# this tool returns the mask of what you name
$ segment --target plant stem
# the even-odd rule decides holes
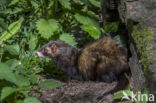
[[[3,47],[1,48],[0,57],[0,62],[1,62],[3,55],[3,51],[4,53]]]
[[[57,11],[58,7],[58,1],[56,0],[54,0],[53,11],[53,15],[52,13],[53,17],[54,17]]]

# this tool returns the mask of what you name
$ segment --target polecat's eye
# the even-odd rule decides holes
[[[45,47],[43,50],[42,48],[42,53],[46,53]]]
[[[47,53],[48,51],[46,47],[44,50],[44,53]]]

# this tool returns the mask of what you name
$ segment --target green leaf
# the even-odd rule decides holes
[[[99,28],[99,24],[97,20],[96,22],[96,20],[91,18],[88,16],[81,15],[77,13],[74,15],[74,16],[78,22],[79,22],[84,25],[91,25],[95,26]]]
[[[88,0],[79,0],[82,2],[87,5],[89,4]]]
[[[44,81],[40,83],[39,82],[39,87],[46,88],[50,88],[48,89],[57,87],[61,86],[61,84],[57,82],[50,80],[46,80],[48,81]]]
[[[29,48],[32,50],[34,50],[37,44],[38,40],[37,36],[31,35],[30,39],[28,43],[29,44]]]
[[[64,33],[60,35],[59,39],[70,45],[74,46],[78,45],[77,44],[75,40],[75,37],[74,36],[69,34],[70,33]]]
[[[24,11],[24,10],[25,9],[16,7],[8,14],[15,14],[20,13]]]
[[[25,103],[21,100],[17,100],[17,103]]]
[[[6,45],[5,48],[6,52],[7,51],[12,55],[19,55],[20,49],[19,45],[17,44],[13,44],[15,45]]]
[[[31,74],[30,76],[29,74],[29,79],[32,84],[36,84],[37,83],[39,79],[37,75],[33,74]]]
[[[7,26],[5,22],[4,23],[4,19],[0,18],[0,27],[4,29],[5,30],[7,30]]]
[[[90,3],[96,7],[100,7],[100,2],[95,0],[88,0]]]
[[[33,97],[28,97],[24,99],[24,103],[41,103],[37,98]]]
[[[10,32],[7,31],[3,32],[1,36],[0,37],[0,41],[3,41],[1,42],[5,41],[4,42],[9,39],[17,33],[19,32],[21,25],[24,19],[25,18],[20,18],[19,20],[9,25],[8,29]]]
[[[94,26],[90,25],[84,25],[80,27],[82,28],[82,29],[90,34],[94,39],[98,39],[100,36],[100,32],[98,28]]]
[[[2,45],[2,41],[0,41],[0,45]]]
[[[2,11],[0,11],[0,13],[5,14],[3,15],[11,14],[12,10],[13,9],[7,8],[9,9],[6,9]]]
[[[124,96],[123,92],[124,92],[128,95],[126,96],[131,96],[131,93],[133,93],[129,90],[122,90],[120,91],[119,91],[115,93],[114,94],[113,99],[120,99]]]
[[[41,19],[37,21],[36,25],[38,30],[42,37],[47,39],[51,37],[54,33],[56,31],[59,29],[59,23],[54,19],[47,19],[49,20],[43,19]]]
[[[0,79],[3,79],[12,83],[16,84],[17,82],[17,80],[15,76],[12,72],[12,71],[6,64],[2,63],[0,63]]]
[[[16,79],[17,79],[16,85],[19,87],[28,86],[30,85],[29,79],[21,75],[16,75]]]
[[[5,64],[6,64],[13,70],[17,65],[17,60],[15,59],[11,59],[5,62]]]
[[[120,35],[117,35],[113,38],[117,41],[121,41],[121,39]]]
[[[95,12],[91,11],[87,11],[87,14],[85,14],[92,18],[94,18],[94,21],[95,19],[98,23],[99,18],[99,14],[98,16]]]
[[[16,16],[18,12],[19,13],[26,12],[27,10],[27,9],[16,7],[13,8],[15,9],[10,9],[10,8],[2,11],[3,14],[7,15],[11,15],[16,14]]]
[[[113,99],[121,99],[124,95],[123,96],[123,91],[118,91],[120,92],[116,92],[113,97]]]
[[[55,1],[51,0],[48,5],[47,9],[49,9],[53,6]]]
[[[27,86],[25,87],[21,87],[17,88],[19,89],[21,94],[22,94],[26,97],[28,97],[30,92],[32,89],[32,87],[31,86]]]
[[[1,100],[5,99],[6,97],[17,91],[17,89],[16,88],[8,87],[4,87],[1,92]]]
[[[68,9],[71,9],[71,5],[70,0],[58,0],[62,6],[63,6]]]
[[[117,32],[119,24],[119,22],[112,22],[114,23],[107,24],[104,28],[104,33],[110,33]]]
[[[32,0],[30,1],[32,6],[36,9],[39,7],[38,3]]]
[[[20,1],[18,0],[12,0],[10,4],[8,5],[10,6],[15,5]]]

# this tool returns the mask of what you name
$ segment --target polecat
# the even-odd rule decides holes
[[[107,37],[100,39],[86,46],[82,49],[79,49],[69,45],[66,43],[62,41],[52,41],[40,48],[38,52],[37,51],[37,56],[42,57],[47,57],[52,59],[56,65],[72,79],[81,80],[101,80],[105,82],[111,82],[118,79],[119,75],[124,72],[128,70],[127,55],[127,50],[118,42],[111,39]]]

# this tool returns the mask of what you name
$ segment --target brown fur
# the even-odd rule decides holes
[[[126,50],[120,43],[113,40],[109,38],[103,38],[101,39],[96,41],[86,46],[82,51],[78,59],[78,66],[80,74],[82,74],[86,80],[97,80],[112,81],[117,79],[118,75],[127,70],[128,69],[127,60],[127,52]]]
[[[111,82],[118,79],[118,77],[120,74],[128,69],[127,60],[127,52],[126,50],[120,43],[113,40],[109,38],[102,38],[86,46],[81,50],[77,48],[71,46],[61,41],[53,41],[43,46],[37,53],[38,57],[40,52],[43,55],[40,57],[50,57],[62,71],[66,73],[71,79],[84,80],[101,80],[107,82]]]

